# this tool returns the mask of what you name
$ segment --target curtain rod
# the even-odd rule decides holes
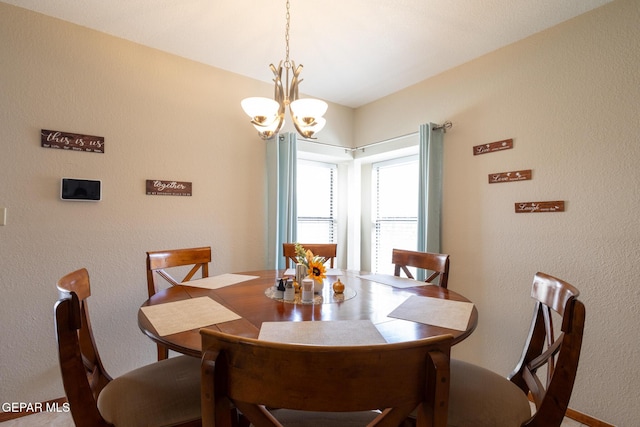
[[[404,138],[411,136],[417,135],[419,133],[417,130],[416,132],[412,132],[407,134],[402,135],[393,137],[383,140],[371,143],[361,146],[358,147],[345,149],[351,152],[353,152],[359,150],[365,151],[363,149],[395,141]]]
[[[349,148],[332,144],[325,143],[315,140],[305,138],[301,138],[300,140],[316,144],[328,146],[336,148],[340,148],[345,150],[345,152],[353,152],[359,150],[363,150],[370,147],[382,144],[387,143],[400,139],[415,135],[420,132],[418,131],[406,134],[389,138],[384,140],[379,141],[353,148]],[[442,124],[433,126],[432,130],[443,130],[444,134],[448,130],[452,128],[452,121],[446,121]]]
[[[352,152],[359,150],[363,150],[370,147],[382,144],[387,143],[400,139],[419,134],[419,131],[406,134],[389,138],[384,140],[379,141],[354,148],[344,149]],[[452,127],[452,122],[447,121],[440,125],[435,125],[431,130],[443,130],[446,134],[446,131]]]

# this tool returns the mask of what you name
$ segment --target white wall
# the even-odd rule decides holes
[[[539,270],[565,279],[579,288],[587,311],[586,329],[580,367],[570,407],[619,426],[630,426],[638,424],[637,385],[640,381],[639,354],[640,291],[637,283],[640,276],[640,167],[640,47],[640,3],[636,0],[617,0],[608,5],[356,110],[356,145],[417,131],[419,123],[453,121],[453,128],[445,135],[443,250],[451,255],[450,289],[461,292],[477,304],[480,322],[472,337],[454,348],[454,356],[470,360],[507,375],[519,357],[533,308],[529,293],[532,276]],[[565,213],[514,214],[514,202],[566,200]],[[488,173],[533,169],[532,181],[488,185]],[[513,137],[514,149],[498,153],[472,156],[472,146]]]
[[[0,227],[0,285],[3,293],[0,314],[0,402],[39,402],[64,396],[60,381],[53,324],[53,305],[57,297],[54,282],[64,274],[82,267],[88,268],[92,281],[91,315],[103,360],[113,376],[155,360],[155,346],[137,327],[137,309],[146,298],[145,251],[210,244],[213,253],[212,274],[266,268],[266,212],[265,147],[240,107],[240,99],[255,95],[270,96],[272,86],[183,59],[70,24],[0,3],[0,207],[8,208],[8,224]],[[70,152],[40,147],[41,128],[105,137],[105,154]],[[104,199],[98,203],[64,202],[59,199],[60,177],[102,179]],[[321,135],[328,142],[351,144],[352,109],[330,104],[327,127]],[[192,181],[193,197],[146,196],[145,179]]]

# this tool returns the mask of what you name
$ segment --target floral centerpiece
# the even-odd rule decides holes
[[[322,284],[326,276],[326,268],[324,264],[326,262],[326,258],[314,255],[311,250],[305,250],[303,246],[296,242],[295,246],[295,250],[297,261],[307,267],[307,273],[309,278],[313,279],[316,284]]]

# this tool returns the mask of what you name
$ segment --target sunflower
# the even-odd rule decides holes
[[[310,278],[316,281],[322,281],[326,276],[326,270],[325,266],[321,260],[314,258],[312,258],[309,262],[308,270],[308,274]]]

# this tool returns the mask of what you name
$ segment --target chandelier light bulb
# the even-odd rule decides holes
[[[326,113],[328,106],[326,102],[320,100],[308,98],[294,100],[290,105],[290,109],[293,115],[301,119],[306,121],[305,118],[320,118]]]
[[[252,121],[261,124],[268,124],[276,119],[278,115],[279,105],[275,100],[262,97],[250,97],[241,101],[241,105],[246,114],[252,119]]]
[[[278,117],[275,117],[271,122],[266,125],[260,125],[253,123],[254,127],[258,131],[260,138],[267,140],[273,138],[285,121],[284,120],[278,120]]]
[[[305,126],[304,129],[312,130],[313,134],[314,134],[322,130],[326,124],[326,119],[322,117],[319,117],[314,120],[313,124],[309,126]]]

